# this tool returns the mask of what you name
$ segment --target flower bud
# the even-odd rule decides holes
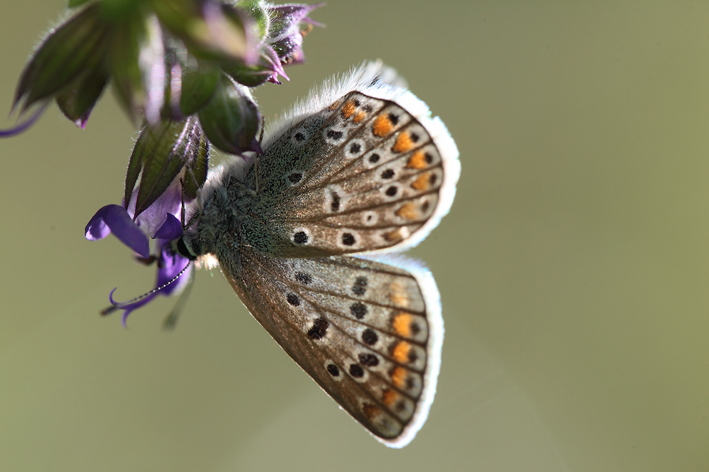
[[[159,122],[161,109],[165,99],[165,57],[161,28],[155,15],[145,15],[137,10],[134,15],[116,24],[112,44],[109,65],[117,95],[129,115],[135,120],[143,112],[148,122],[153,125]]]
[[[220,75],[220,70],[216,67],[211,67],[208,65],[200,64],[197,66],[191,67],[187,66],[183,71],[182,77],[180,103],[180,108],[183,114],[188,116],[197,112],[205,106],[211,100],[214,95]]]
[[[205,133],[211,144],[228,153],[235,154],[241,154],[247,151],[261,152],[260,146],[256,138],[259,128],[261,117],[257,107],[252,98],[248,88],[236,83],[225,74],[221,74],[214,95],[207,105],[198,112],[200,122]]]
[[[209,146],[195,116],[185,120],[174,122],[164,122],[154,126],[147,125],[141,132],[132,153],[127,172],[124,199],[126,206],[130,201],[139,175],[142,174],[135,202],[134,218],[138,216],[149,207],[165,192],[181,171],[185,170],[184,180],[186,193],[190,198],[194,198],[197,188],[201,187],[206,180],[208,164]]]
[[[273,6],[269,6],[270,21],[268,35],[267,44],[272,47],[282,62],[286,64],[304,62],[304,56],[302,45],[304,33],[301,33],[301,24],[306,23],[322,26],[307,16],[311,11],[324,5],[323,3],[313,5],[297,4],[293,4]]]
[[[257,63],[251,66],[241,63],[223,66],[223,70],[231,77],[238,82],[249,87],[254,87],[262,84],[268,80],[279,85],[278,76],[280,75],[288,79],[283,68],[280,60],[274,50],[269,46],[263,46],[261,55]]]
[[[166,29],[183,41],[189,51],[198,58],[225,61],[229,61],[237,59],[251,62],[255,60],[257,52],[254,47],[257,43],[250,35],[244,23],[250,21],[237,7],[214,0],[151,0],[150,5]]]

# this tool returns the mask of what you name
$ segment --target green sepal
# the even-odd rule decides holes
[[[142,6],[147,0],[100,0],[101,10],[102,16],[113,23],[119,23],[128,20],[142,10],[146,10]]]
[[[195,143],[194,149],[190,152],[185,169],[184,181],[183,189],[185,198],[189,200],[196,198],[198,192],[204,185],[207,179],[209,167],[209,143],[200,126],[196,126],[193,130],[193,140]],[[198,122],[195,117],[195,121]]]
[[[150,0],[150,5],[164,27],[183,41],[188,50],[196,57],[209,60],[229,61],[237,59],[244,60],[248,55],[248,46],[249,40],[239,13],[235,7],[213,0]]]
[[[205,106],[213,96],[219,79],[220,73],[219,68],[201,64],[194,68],[186,67],[183,72],[182,79],[182,86],[180,100],[180,108],[183,114],[187,116],[196,113]]]
[[[246,151],[253,151],[260,152],[260,145],[256,139],[261,119],[258,109],[246,87],[236,83],[225,74],[221,74],[214,95],[207,105],[198,112],[199,119],[203,130],[212,145],[230,154],[240,154]]]
[[[67,6],[67,8],[74,8],[78,7],[95,0],[69,0]]]
[[[88,118],[90,113],[108,82],[109,78],[108,74],[101,67],[85,74],[73,82],[55,97],[59,107],[62,112],[67,118],[75,123],[78,127],[83,128]]]
[[[254,24],[257,35],[259,41],[263,41],[266,37],[268,33],[270,24],[270,16],[267,9],[262,0],[243,0],[238,2],[238,7],[249,12],[250,15],[254,21]]]
[[[154,15],[144,15],[137,11],[134,15],[117,25],[111,46],[110,69],[114,87],[120,102],[133,121],[137,121],[137,117],[144,114],[149,123],[156,124],[160,119],[160,110],[164,102],[165,86],[165,61],[162,34],[158,20]]]
[[[108,37],[110,28],[98,13],[99,4],[91,4],[51,32],[40,46],[26,66],[19,80],[13,103],[13,108],[24,99],[21,111],[25,110],[36,102],[49,98],[68,85],[85,71],[94,69],[105,59]]]
[[[285,75],[281,67],[276,65],[281,62],[272,48],[268,47],[264,47],[259,57],[258,62],[254,65],[247,65],[243,63],[235,63],[221,66],[228,75],[241,84],[250,87],[255,87],[260,85],[267,81],[271,76],[275,77],[279,73]]]
[[[131,155],[126,178],[124,205],[128,206],[139,174],[142,175],[137,197],[134,217],[138,216],[161,196],[186,165],[191,168],[200,187],[206,179],[206,170],[208,163],[208,144],[195,117],[191,117],[186,120],[163,122],[155,126],[148,125],[142,130]],[[189,195],[192,199],[197,194],[194,180],[189,189]],[[193,178],[189,176],[185,178],[186,187]]]

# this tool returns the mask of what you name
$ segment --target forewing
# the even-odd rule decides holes
[[[409,247],[421,241],[448,210],[452,202],[459,173],[458,150],[442,122],[437,118],[431,118],[427,106],[409,92],[382,85],[378,87],[364,87],[351,91],[324,108],[294,121],[289,127],[280,129],[248,176],[252,188],[257,188],[262,201],[258,212],[267,227],[279,237],[303,249],[302,253],[295,251],[289,255],[308,254],[307,248],[329,254],[338,254]]]
[[[403,447],[411,441],[425,420],[435,393],[443,334],[443,326],[437,289],[432,277],[425,269],[411,267],[407,270],[381,262],[349,257],[273,259],[255,251],[239,251],[239,259],[221,260],[221,267],[230,283],[252,314],[292,358],[343,408],[382,442],[392,447]]]

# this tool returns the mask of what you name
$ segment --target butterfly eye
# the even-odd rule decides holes
[[[180,237],[175,243],[174,248],[178,254],[192,261],[196,260],[197,256],[188,247],[185,242],[183,237]]]

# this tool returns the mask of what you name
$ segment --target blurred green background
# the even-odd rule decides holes
[[[127,299],[152,287],[154,272],[132,263],[129,250],[112,238],[92,243],[83,239],[84,226],[100,206],[120,201],[127,158],[137,135],[109,92],[99,103],[83,132],[63,118],[54,105],[30,132],[0,143],[0,262],[0,471],[224,471],[251,470],[327,471],[458,470],[491,471],[709,471],[709,66],[709,3],[702,1],[547,1],[393,2],[332,0],[311,15],[328,27],[314,30],[304,43],[308,65],[287,68],[292,82],[258,88],[257,97],[268,120],[325,78],[365,59],[381,58],[408,79],[410,87],[446,123],[461,152],[462,173],[453,210],[436,231],[410,254],[427,262],[439,284],[447,330],[438,393],[426,425],[412,444],[399,452],[380,445],[335,405],[278,347],[244,309],[219,272],[201,272],[176,332],[164,333],[160,324],[174,302],[165,298],[133,314],[125,331],[118,316],[98,317],[110,290],[118,286],[117,299]],[[9,110],[15,83],[33,46],[58,16],[66,0],[29,0],[0,6],[0,110]]]

